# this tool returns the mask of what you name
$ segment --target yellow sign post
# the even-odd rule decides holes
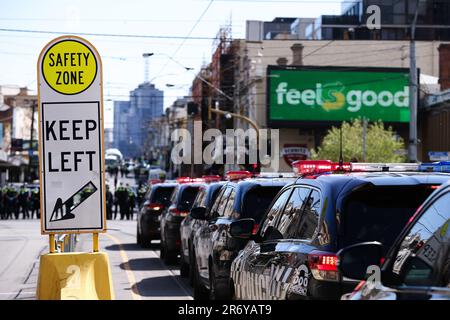
[[[99,232],[106,232],[106,202],[104,152],[104,126],[102,86],[102,69],[101,58],[95,47],[86,40],[75,36],[63,36],[50,41],[42,50],[37,63],[39,108],[39,164],[41,195],[41,232],[49,235],[49,254],[41,255],[37,292],[37,299],[114,299],[108,255],[99,251]],[[55,236],[59,234],[78,234],[81,233],[93,233],[93,251],[88,253],[70,252],[56,252]],[[60,242],[59,251],[64,251],[65,244]]]

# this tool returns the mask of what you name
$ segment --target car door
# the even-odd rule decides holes
[[[425,209],[420,217],[409,229],[402,239],[398,248],[392,256],[394,259],[389,265],[389,271],[390,279],[395,285],[395,287],[450,287],[450,281],[450,212],[449,208],[450,202],[450,191],[447,190]],[[418,296],[411,293],[403,293],[399,290],[397,294],[397,299],[420,299],[427,298],[422,295]],[[375,290],[369,290],[366,298],[374,298],[383,293],[375,287]]]
[[[196,222],[196,219],[193,219],[189,213],[182,221],[180,226],[181,244],[181,251],[184,257],[189,257],[189,241],[191,234],[193,228]],[[205,205],[206,193],[206,188],[202,187],[201,186],[192,207],[193,208]]]
[[[257,237],[261,240],[258,242],[251,240],[247,244],[232,263],[231,274],[233,278],[235,298],[240,299],[249,300],[256,299],[269,299],[268,290],[269,274],[266,272],[271,270],[266,268],[272,258],[271,252],[273,251],[277,236],[277,232],[274,228],[280,216],[291,193],[292,188],[288,188],[280,193],[276,198],[262,221]]]
[[[293,291],[296,295],[306,295],[309,273],[307,265],[308,255],[314,248],[310,243],[313,235],[318,225],[318,207],[320,204],[320,193],[308,186],[296,186],[293,191],[277,224],[276,228],[281,235],[276,241],[270,262],[267,266],[266,273],[270,273],[270,285],[269,292],[272,299],[284,300],[291,297]]]
[[[228,197],[231,192],[231,187],[227,186],[222,193],[219,199],[215,203],[211,210],[207,221],[202,227],[199,231],[198,244],[198,250],[197,261],[199,269],[199,273],[202,279],[207,280],[209,276],[209,266],[208,268],[209,257],[212,251],[212,233],[218,229],[217,220],[222,216],[228,200]]]

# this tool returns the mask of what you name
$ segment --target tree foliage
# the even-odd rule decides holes
[[[403,139],[397,136],[390,126],[387,130],[382,121],[368,124],[366,132],[366,162],[380,162],[391,163],[403,162],[407,159],[400,151],[404,149],[405,145]],[[342,145],[344,161],[355,161],[363,162],[363,123],[361,119],[356,119],[351,122],[343,122],[342,127]],[[336,127],[332,127],[324,138],[321,145],[317,150],[311,150],[311,155],[312,159],[325,159],[335,161],[339,161],[340,147],[340,129]]]

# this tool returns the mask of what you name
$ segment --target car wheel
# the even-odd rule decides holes
[[[194,300],[207,300],[208,298],[208,291],[201,283],[200,277],[195,259],[193,267],[194,269],[194,273],[193,290]]]
[[[190,265],[185,262],[183,256],[181,256],[180,259],[180,276],[185,278],[189,276],[190,272]]]
[[[189,266],[190,264],[189,273],[189,283],[192,287],[194,283],[194,274],[195,270],[194,269],[195,257],[193,251],[194,250],[190,250],[189,255]]]
[[[139,229],[137,226],[136,237],[136,241],[138,245],[141,245],[142,243],[141,235],[139,231]]]
[[[160,248],[160,259],[164,260],[165,254],[165,245],[163,240],[161,237]]]
[[[209,269],[209,283],[210,287],[209,294],[209,299],[212,300],[225,300],[229,299],[227,288],[223,286],[219,286],[215,275],[214,267],[211,262]]]

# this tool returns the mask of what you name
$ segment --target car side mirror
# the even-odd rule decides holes
[[[230,228],[229,230],[232,237],[240,239],[244,239],[248,240],[252,238],[255,225],[255,223],[254,219],[248,218],[246,219],[242,219],[235,221],[230,224]]]
[[[377,242],[365,242],[363,243],[355,244],[342,249],[337,253],[338,261],[338,269],[343,277],[344,277],[356,280],[364,280],[366,276],[368,266],[380,266],[383,255],[383,247],[381,243]]]
[[[206,220],[206,209],[207,208],[199,206],[201,207],[196,207],[191,209],[190,214],[192,218],[200,220]]]

